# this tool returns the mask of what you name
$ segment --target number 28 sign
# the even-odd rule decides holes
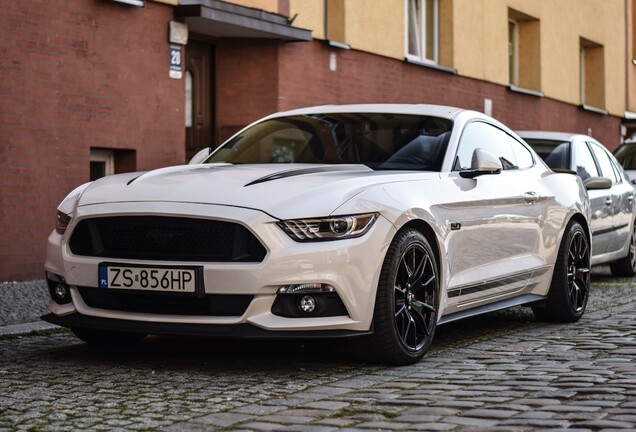
[[[182,46],[176,45],[170,45],[170,57],[169,74],[170,78],[177,79],[182,79]]]

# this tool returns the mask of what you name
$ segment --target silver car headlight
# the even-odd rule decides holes
[[[339,216],[320,218],[288,220],[278,222],[278,224],[293,240],[301,242],[314,241],[334,240],[354,238],[362,236],[370,229],[378,216],[377,212],[368,214]]]

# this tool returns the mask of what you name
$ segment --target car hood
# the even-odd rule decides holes
[[[383,183],[401,181],[430,178],[439,178],[439,173],[427,173],[384,171],[375,171],[363,165],[350,165],[262,164],[255,165],[201,164],[165,168],[143,173],[131,173],[105,177],[90,184],[82,193],[76,205],[81,206],[119,202],[177,202],[211,204],[249,208],[259,210],[281,219],[311,216],[328,216],[341,205],[364,190]]]

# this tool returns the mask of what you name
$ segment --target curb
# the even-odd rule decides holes
[[[15,336],[27,334],[31,333],[35,331],[40,331],[60,329],[62,328],[59,326],[42,321],[36,321],[32,322],[25,323],[8,325],[4,326],[0,326],[0,336]]]

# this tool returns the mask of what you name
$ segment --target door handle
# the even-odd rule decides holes
[[[524,195],[525,201],[528,203],[532,203],[538,201],[539,197],[537,193],[535,192],[529,191],[531,192],[526,192]]]
[[[612,199],[613,198],[610,197],[606,198],[605,203],[606,206],[611,206],[612,204]]]

